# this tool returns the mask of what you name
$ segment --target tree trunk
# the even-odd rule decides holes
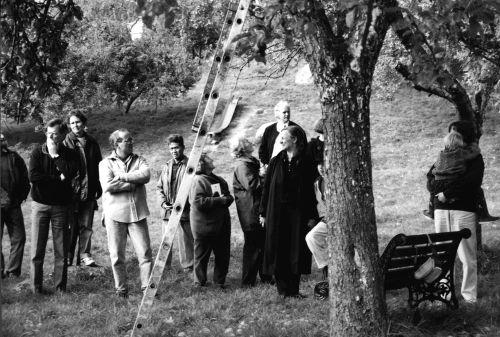
[[[370,16],[376,12],[369,8],[357,17],[365,19],[354,24],[360,31],[358,40],[346,42],[343,36],[346,28],[341,20],[336,21],[336,26],[331,26],[322,8],[313,6],[315,11],[305,20],[314,22],[314,33],[305,35],[302,41],[307,60],[310,66],[316,85],[320,88],[322,109],[324,119],[326,184],[327,211],[330,261],[329,266],[330,298],[330,336],[352,337],[365,337],[387,336],[387,317],[382,274],[379,263],[378,242],[373,196],[369,105],[371,93],[371,85],[374,69],[388,26],[383,15]],[[351,51],[354,44],[360,51],[358,57],[353,58]]]
[[[370,91],[354,84],[338,83],[331,89],[329,103],[323,103],[323,113],[326,120],[326,144],[325,155],[327,171],[327,199],[331,200],[327,212],[329,235],[329,245],[331,256],[329,267],[330,277],[331,327],[330,336],[385,336],[387,327],[386,318],[386,308],[383,288],[382,275],[379,264],[378,243],[372,184],[372,173],[369,112]]]

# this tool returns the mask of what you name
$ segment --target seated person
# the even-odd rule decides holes
[[[326,280],[328,275],[328,264],[327,225],[325,221],[326,209],[324,187],[324,171],[323,164],[319,164],[317,165],[319,176],[314,183],[316,198],[318,202],[317,207],[320,220],[308,233],[305,238],[307,244],[312,254],[319,269],[322,269],[323,275],[323,279]]]

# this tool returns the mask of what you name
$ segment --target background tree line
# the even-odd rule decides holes
[[[217,42],[221,21],[224,14],[223,3],[216,1],[183,1],[179,11],[181,12],[174,24],[167,27],[157,22],[144,31],[142,39],[131,41],[130,26],[140,22],[141,18],[137,13],[135,1],[87,0],[76,1],[46,0],[11,1],[1,0],[1,49],[0,54],[2,99],[0,105],[2,115],[15,118],[19,122],[30,118],[41,122],[56,115],[61,115],[72,109],[90,110],[115,105],[125,114],[129,112],[134,102],[159,103],[185,93],[201,77],[201,62]]]

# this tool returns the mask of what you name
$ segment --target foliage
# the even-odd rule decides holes
[[[199,78],[199,71],[193,62],[182,56],[182,45],[178,38],[172,36],[166,29],[156,25],[154,30],[147,30],[141,39],[132,42],[125,21],[134,19],[133,6],[116,7],[113,1],[103,2],[88,1],[83,7],[86,16],[85,23],[79,27],[71,43],[61,76],[64,85],[59,94],[48,103],[63,113],[73,108],[84,108],[88,110],[114,102],[127,114],[135,100],[145,99],[164,100],[185,92]]]
[[[204,59],[207,53],[215,48],[218,41],[226,7],[228,1],[212,0],[204,1],[191,0],[187,1],[182,1],[179,6],[181,13],[178,24],[179,34],[185,41],[185,49],[190,52],[193,58]]]
[[[19,121],[23,121],[27,116],[39,118],[41,111],[41,100],[59,89],[60,85],[58,74],[68,46],[68,30],[74,25],[74,19],[82,19],[82,10],[71,0],[38,0],[12,1],[2,0],[0,4],[0,41],[1,93],[2,99],[0,105],[3,114],[14,117]]]

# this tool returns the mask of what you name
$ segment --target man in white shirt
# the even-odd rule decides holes
[[[145,185],[150,179],[150,170],[144,158],[133,153],[133,139],[129,131],[125,129],[120,129],[113,132],[110,136],[109,141],[114,150],[112,154],[99,163],[99,177],[103,192],[103,205],[104,221],[108,238],[108,246],[115,283],[116,292],[119,297],[128,297],[127,275],[125,261],[126,242],[128,233],[132,242],[139,262],[141,285],[142,290],[146,289],[152,268],[152,253],[150,245],[150,238],[146,219],[149,214]]]

